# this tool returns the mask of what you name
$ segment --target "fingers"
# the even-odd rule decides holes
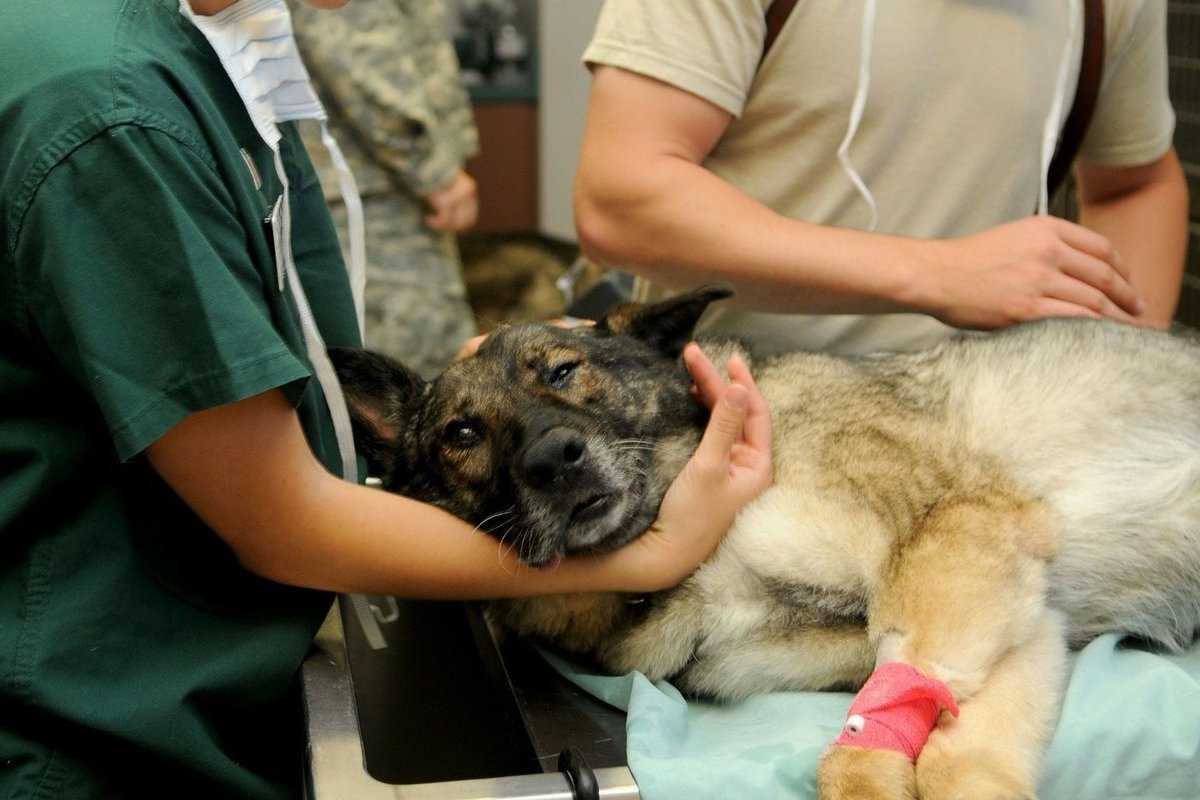
[[[726,456],[736,443],[743,442],[752,452],[769,453],[772,439],[772,424],[769,410],[746,362],[738,354],[728,358],[726,368],[730,381],[728,385],[708,356],[694,342],[685,347],[684,360],[695,382],[695,392],[699,399],[713,410],[701,446],[707,454]]]
[[[768,447],[772,431],[769,410],[753,378],[748,363],[736,354],[728,359],[726,369],[730,386],[710,359],[696,343],[692,342],[685,347],[683,355],[684,361],[694,382],[693,390],[698,399],[715,412],[724,394],[734,386],[741,385],[747,389],[746,396],[747,415],[744,422],[744,438],[756,447]]]
[[[770,453],[773,434],[773,424],[767,403],[754,380],[747,364],[739,357],[735,356],[728,361],[727,368],[731,380],[747,389],[747,412],[742,430],[743,439],[748,446],[757,451],[765,453]]]
[[[1106,237],[1080,225],[1063,220],[1053,219],[1054,233],[1061,246],[1050,254],[1051,263],[1066,280],[1057,282],[1047,290],[1047,297],[1079,306],[1079,310],[1072,315],[1106,316],[1129,321],[1144,310],[1144,304],[1131,281],[1129,270]]]
[[[721,463],[725,462],[734,445],[742,439],[743,428],[748,416],[748,390],[740,384],[734,384],[726,388],[721,399],[713,408],[707,426],[697,450],[697,456],[704,458],[710,457]]]
[[[426,223],[431,229],[457,233],[465,231],[474,225],[478,216],[478,202],[477,183],[466,173],[460,170],[449,183],[425,197],[432,212],[425,217]]]
[[[473,356],[487,337],[487,333],[482,335],[478,335],[467,340],[455,356],[454,360],[457,361]]]
[[[1131,273],[1121,257],[1106,237],[1084,226],[1059,219],[1060,227],[1060,235],[1064,242],[1074,249],[1082,252],[1106,264],[1127,280],[1131,278]]]
[[[1073,277],[1064,270],[1046,289],[1045,294],[1037,311],[1037,317],[1054,316],[1083,316],[1096,318],[1105,317],[1133,323],[1136,312],[1131,313],[1115,303],[1109,295],[1097,288],[1088,281]],[[1135,293],[1133,300],[1135,307],[1141,307],[1141,302]]]
[[[694,394],[705,406],[711,409],[717,404],[726,385],[725,381],[711,360],[695,342],[691,342],[684,348],[683,357],[686,366],[694,382]]]
[[[1049,316],[1108,317],[1131,323],[1144,309],[1144,303],[1129,278],[1129,270],[1106,237],[1077,224],[1053,217],[1035,216],[1014,221],[950,243],[944,251],[950,257],[936,259],[934,270],[936,291],[930,311],[940,319],[958,327],[988,329]]]
[[[1070,279],[1074,285],[1065,287],[1063,291],[1054,295],[1058,299],[1074,303],[1102,315],[1127,319],[1144,311],[1144,304],[1130,279],[1128,269],[1106,239],[1085,228],[1067,223],[1063,228],[1062,242],[1067,246],[1060,260],[1059,269],[1062,275]]]

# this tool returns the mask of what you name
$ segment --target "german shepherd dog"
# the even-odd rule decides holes
[[[751,365],[774,421],[774,484],[744,508],[713,556],[679,587],[643,598],[593,593],[495,602],[488,610],[505,627],[590,658],[616,675],[635,670],[699,696],[730,699],[773,690],[858,689],[878,666],[899,661],[948,686],[960,713],[943,710],[920,756],[845,744],[832,745],[818,765],[818,792],[828,798],[1029,798],[1035,795],[1039,765],[1056,721],[1068,650],[1106,631],[1124,632],[1170,652],[1188,646],[1200,626],[1200,343],[1119,323],[1053,319],[950,340],[924,352],[849,358],[798,352]],[[530,565],[617,547],[638,536],[654,520],[661,497],[698,443],[708,413],[693,399],[680,355],[702,311],[729,290],[710,286],[651,305],[619,307],[593,327],[516,326],[495,332],[476,353],[428,383],[394,361],[362,351],[334,351],[362,452],[386,489],[439,505],[508,544]],[[700,342],[717,364],[737,345]]]

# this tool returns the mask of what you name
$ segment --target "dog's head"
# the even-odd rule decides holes
[[[691,380],[679,357],[700,315],[711,302],[730,296],[728,288],[708,287],[654,304],[621,306],[592,327],[563,328],[535,323],[502,329],[489,337],[473,357],[457,362],[431,383],[386,356],[361,350],[333,348],[330,353],[341,380],[354,425],[356,445],[385,489],[435,504],[510,544],[525,563],[544,566],[561,556],[614,549],[641,534],[653,520],[666,489],[695,448],[708,412],[690,395]]]

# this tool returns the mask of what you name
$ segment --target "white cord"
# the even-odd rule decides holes
[[[1081,4],[1083,0],[1067,0],[1068,8],[1068,33],[1059,66],[1054,96],[1043,129],[1041,148],[1039,191],[1037,214],[1044,215],[1048,213],[1049,202],[1048,173],[1061,133],[1066,106],[1070,69],[1074,52],[1074,46],[1081,23]]]
[[[854,167],[849,155],[849,149],[862,119],[870,83],[870,64],[876,15],[876,0],[865,0],[863,14],[861,37],[861,55],[856,93],[852,102],[848,127],[844,138],[837,151],[838,159],[850,180],[869,207],[871,214],[870,223],[867,230],[873,231],[878,225],[878,211],[874,197],[866,183]]]

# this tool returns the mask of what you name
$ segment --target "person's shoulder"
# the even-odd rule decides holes
[[[6,115],[8,126],[24,128],[32,123],[74,125],[85,116],[98,119],[117,112],[124,106],[155,103],[160,95],[177,93],[176,82],[189,71],[188,62],[193,61],[186,21],[178,11],[178,0],[98,0],[5,0],[5,25],[0,27],[0,73],[6,76],[0,87],[0,112]]]
[[[202,35],[180,14],[178,0],[6,0],[0,29],[0,133],[0,197],[0,211],[10,233],[46,177],[86,148],[105,145],[113,139],[107,133],[123,128],[139,128],[166,135],[179,145],[177,152],[198,154],[203,161],[212,161],[204,134],[202,115],[218,113],[210,95],[218,85],[233,90]]]

